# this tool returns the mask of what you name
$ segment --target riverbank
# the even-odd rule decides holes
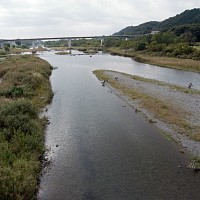
[[[98,79],[102,80],[106,80],[106,84],[111,88],[112,92],[120,96],[129,104],[135,109],[135,112],[142,112],[147,118],[150,123],[154,123],[167,135],[172,139],[182,145],[182,151],[188,150],[195,156],[200,156],[200,127],[199,123],[200,115],[200,92],[197,90],[189,89],[177,86],[154,80],[139,77],[113,71],[101,70],[95,70],[94,73]]]
[[[200,73],[200,61],[196,60],[188,59],[184,59],[169,57],[157,56],[154,54],[149,54],[131,50],[125,50],[117,48],[110,48],[106,50],[113,55],[117,55],[129,57],[133,57],[136,61],[140,62],[154,65],[162,67],[172,68],[174,69],[190,71]]]
[[[1,199],[36,199],[36,195],[38,188],[38,182],[42,164],[42,158],[45,151],[44,142],[44,131],[47,120],[44,118],[39,117],[39,115],[47,104],[51,101],[53,95],[49,78],[51,74],[52,67],[45,61],[37,57],[29,55],[23,55],[19,56],[9,56],[0,62],[0,141],[0,195]]]
[[[9,53],[13,54],[17,54],[26,53],[27,52],[32,53],[33,49],[28,49],[16,48],[12,48],[12,50],[11,48]],[[38,51],[47,51],[47,49],[42,47],[37,47],[39,48],[36,48],[33,50]]]

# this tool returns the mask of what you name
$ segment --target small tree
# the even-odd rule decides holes
[[[146,43],[145,42],[142,42],[138,43],[138,44],[135,49],[135,50],[140,51],[142,51],[146,49]]]
[[[21,41],[19,40],[17,40],[15,41],[16,45],[21,46]]]
[[[6,52],[10,51],[10,48],[8,46],[4,46],[5,51],[8,51]]]

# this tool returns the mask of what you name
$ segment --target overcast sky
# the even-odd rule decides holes
[[[160,21],[180,13],[187,9],[198,8],[200,7],[200,0],[0,0],[0,38],[22,38],[45,37],[72,36],[77,36],[110,35],[130,25],[135,26],[148,21]]]

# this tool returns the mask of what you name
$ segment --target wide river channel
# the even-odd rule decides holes
[[[162,68],[145,64],[138,63],[130,58],[109,55],[100,53],[91,57],[88,55],[55,55],[55,52],[46,52],[39,56],[48,61],[52,66],[58,68],[52,72],[51,82],[54,93],[53,103],[48,107],[47,115],[50,119],[50,123],[47,128],[46,137],[46,146],[49,150],[47,155],[51,162],[43,171],[38,196],[38,200],[187,200],[200,199],[200,174],[193,172],[188,166],[190,161],[187,153],[181,153],[178,145],[166,139],[154,125],[149,123],[140,113],[135,113],[133,109],[127,105],[124,101],[112,93],[109,88],[103,87],[97,78],[93,75],[92,71],[96,69],[105,69],[114,70],[160,80],[171,83],[173,83],[187,87],[188,83],[192,82],[195,88],[200,90],[200,74]]]

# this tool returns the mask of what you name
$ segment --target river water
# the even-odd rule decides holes
[[[117,70],[133,74],[137,67],[140,68],[143,64],[137,63],[131,59],[116,56],[106,55],[95,55],[91,57],[87,55],[76,56],[64,55],[55,55],[52,51],[39,56],[49,62],[54,67],[58,67],[53,72],[51,78],[52,87],[55,94],[51,105],[49,106],[47,115],[50,117],[50,124],[47,129],[46,138],[46,146],[49,148],[48,157],[51,161],[50,165],[45,168],[42,175],[38,199],[43,200],[133,200],[181,199],[200,199],[200,174],[194,174],[187,166],[189,165],[188,155],[180,153],[179,147],[175,144],[165,139],[155,126],[147,122],[141,114],[135,112],[119,98],[110,92],[107,87],[102,87],[100,83],[92,73],[92,70],[100,68]],[[156,74],[155,68],[153,73],[148,72],[147,74]],[[149,65],[144,65],[150,72]],[[194,84],[196,73],[192,80]],[[172,77],[167,74],[167,78]]]
[[[109,54],[104,54],[100,53],[99,55],[94,55],[92,58],[88,56],[80,55],[80,52],[73,52],[75,53],[73,54],[78,56],[67,57],[69,61],[74,63],[72,64],[80,64],[81,62],[82,67],[87,68],[91,70],[100,69],[105,69],[114,70],[135,75],[141,76],[147,78],[154,79],[181,86],[186,87],[187,87],[190,82],[193,83],[193,88],[196,89],[200,90],[200,73],[196,73],[187,71],[178,70],[167,68],[160,67],[142,63],[137,62],[131,58],[124,57],[118,56],[113,56]],[[52,53],[46,53],[43,55],[44,59],[50,60],[53,62],[54,58],[57,57],[54,52],[50,52]],[[60,62],[65,62],[66,56],[60,56],[59,58]],[[57,63],[54,64],[57,65]]]

